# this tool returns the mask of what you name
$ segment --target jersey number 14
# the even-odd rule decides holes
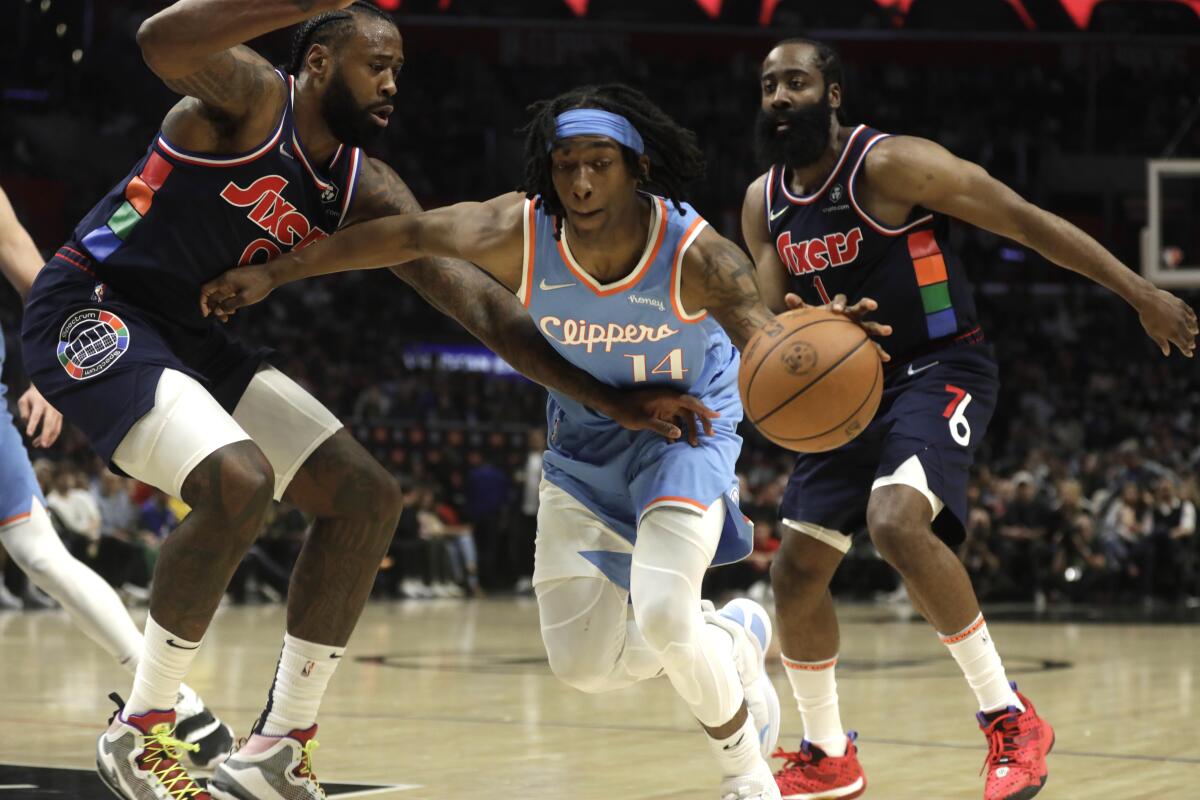
[[[681,348],[675,348],[651,370],[649,374],[665,374],[670,376],[671,380],[682,381],[687,370],[683,366],[683,356]],[[647,357],[643,354],[632,355],[627,353],[625,357],[632,360],[633,382],[644,382],[648,380],[647,369]]]

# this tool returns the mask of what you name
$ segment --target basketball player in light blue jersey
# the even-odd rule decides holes
[[[759,605],[736,600],[718,613],[701,611],[700,584],[707,567],[746,557],[751,547],[748,526],[738,510],[734,469],[741,442],[734,429],[742,415],[736,384],[738,351],[759,329],[782,329],[760,299],[751,263],[739,247],[718,234],[682,199],[685,186],[703,173],[704,163],[694,137],[633,88],[608,85],[583,88],[533,106],[527,133],[525,191],[409,216],[366,221],[301,251],[253,268],[232,270],[203,288],[201,307],[224,317],[283,283],[318,274],[386,266],[433,254],[473,261],[517,294],[548,341],[568,360],[613,387],[667,386],[692,394],[718,413],[696,446],[674,445],[649,432],[628,432],[590,408],[551,391],[533,581],[551,668],[561,680],[587,693],[615,690],[664,672],[705,729],[723,777],[719,796],[725,800],[775,800],[780,796],[764,757],[778,737],[778,702],[761,661],[770,637],[770,621]]]
[[[51,523],[45,501],[19,433],[5,403],[5,386],[0,382],[0,543],[31,581],[60,604],[76,627],[110,654],[127,671],[135,673],[142,647],[142,636],[110,584],[68,552]],[[194,690],[182,683],[175,707],[177,722],[176,737],[187,746],[187,759],[198,768],[213,768],[227,756],[234,742],[231,729],[211,714]],[[21,226],[6,195],[0,189],[0,272],[24,300],[44,261],[26,230]],[[35,446],[48,447],[55,443],[62,426],[62,416],[32,385],[18,400],[18,408]],[[5,341],[0,331],[0,373],[5,360]]]

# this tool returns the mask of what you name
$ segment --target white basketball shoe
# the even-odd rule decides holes
[[[780,791],[770,768],[766,761],[762,761],[753,773],[725,779],[721,783],[719,796],[721,800],[781,800]]]
[[[734,657],[743,686],[749,712],[759,733],[760,749],[765,760],[769,759],[776,748],[781,728],[781,710],[779,697],[766,671],[766,653],[772,637],[772,624],[769,615],[761,605],[749,599],[741,598],[730,601],[719,612],[705,600],[705,620],[729,633],[734,639]]]
[[[270,737],[255,733],[216,770],[209,784],[209,790],[214,800],[325,800],[326,796],[312,769],[312,753],[317,747],[315,736],[318,727],[314,725],[306,730],[294,731],[282,737]]]

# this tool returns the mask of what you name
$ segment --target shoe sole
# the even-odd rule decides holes
[[[853,800],[863,795],[867,787],[865,775],[860,778],[862,784],[853,788],[843,787],[826,792],[820,793],[796,794],[782,796],[782,800]],[[849,790],[847,794],[839,793]]]
[[[128,800],[128,796],[118,787],[111,782],[106,770],[101,763],[97,760],[97,774],[103,784],[110,792],[123,800]]]
[[[1014,794],[1008,796],[1003,800],[1030,800],[1040,793],[1048,781],[1048,771],[1046,775],[1041,776],[1039,785],[1027,787]],[[1049,755],[1052,751],[1056,742],[1056,738],[1052,728],[1051,730],[1052,739],[1045,755]]]

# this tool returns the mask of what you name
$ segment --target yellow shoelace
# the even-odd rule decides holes
[[[319,793],[320,797],[325,798],[326,796],[323,789],[319,784],[313,771],[312,758],[313,754],[319,747],[317,740],[312,739],[303,746],[300,764],[297,769],[298,774],[302,775],[312,781],[313,786]]]
[[[183,752],[194,752],[199,750],[199,745],[186,743],[173,737],[174,728],[165,722],[153,727],[149,733],[145,734],[146,744],[142,759],[145,768],[158,779],[173,800],[184,800],[201,796],[204,792],[194,781],[179,762]]]

